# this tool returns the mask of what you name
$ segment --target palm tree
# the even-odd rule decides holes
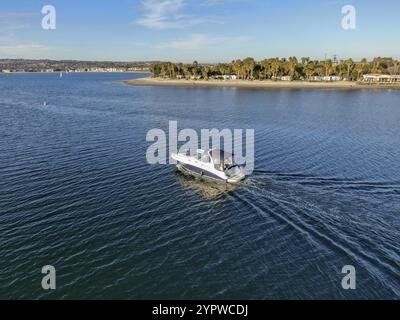
[[[308,57],[302,57],[301,59],[301,63],[303,66],[308,64],[310,62],[310,58]]]
[[[209,79],[210,69],[208,66],[205,67],[201,69],[202,78],[203,78],[207,80]]]
[[[296,57],[290,57],[288,63],[288,74],[291,78],[291,80],[295,80],[294,79],[296,75],[296,70],[298,65],[298,61]]]
[[[243,79],[243,62],[239,59],[235,61],[234,60],[233,67],[233,68],[235,72],[239,79]]]
[[[271,60],[271,64],[272,78],[275,79],[277,78],[279,71],[281,66],[279,58],[276,58]]]
[[[253,80],[254,73],[255,61],[253,58],[247,57],[249,58],[244,59],[243,62],[243,66],[245,73],[245,79],[249,79]]]
[[[330,76],[331,72],[333,66],[332,61],[331,59],[327,59],[329,60],[325,60],[324,64],[325,68],[325,76]]]
[[[351,79],[351,75],[354,69],[354,67],[355,65],[353,60],[352,59],[348,59],[344,61],[344,65],[346,66],[347,77],[347,81],[350,81]]]
[[[376,58],[374,58],[372,62],[372,73],[382,73],[382,58],[378,57]]]
[[[312,76],[313,76],[315,71],[315,67],[313,63],[309,63],[304,67],[304,71],[307,79],[310,80],[311,80]]]
[[[337,64],[333,65],[333,60],[313,61],[306,57],[301,58],[301,63],[294,57],[280,59],[276,58],[265,59],[258,63],[254,59],[249,57],[243,60],[238,59],[229,64],[207,65],[200,65],[196,60],[191,64],[187,64],[166,62],[162,62],[151,65],[150,70],[154,77],[166,77],[173,78],[182,77],[189,78],[191,77],[208,79],[212,75],[235,74],[241,79],[277,79],[283,75],[288,75],[293,79],[304,78],[311,80],[313,75],[327,76],[332,74],[341,76],[349,81],[358,80],[366,73],[400,74],[400,62],[391,58],[382,58],[378,57],[369,62],[364,58],[357,64],[351,59],[346,60]]]
[[[394,74],[396,75],[400,74],[400,61],[394,61],[394,67],[393,65],[394,69]]]
[[[357,75],[357,80],[360,80],[362,75],[368,72],[367,68],[369,64],[366,58],[363,58],[360,62],[356,67]]]

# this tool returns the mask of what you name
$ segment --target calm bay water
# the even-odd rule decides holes
[[[135,77],[128,74],[69,74],[60,79],[57,74],[2,74],[0,82],[0,298],[175,298],[210,298],[275,299],[328,298],[339,299],[400,298],[400,90],[261,90],[215,88],[131,87],[115,81]],[[168,129],[168,120],[177,120],[179,129],[188,128],[255,128],[256,170],[241,186],[228,190],[181,175],[171,166],[149,166],[146,161],[146,132],[152,128]],[[41,267],[50,264],[57,269],[57,290],[48,292],[41,289]],[[344,265],[355,265],[357,272],[357,290],[343,291],[341,270]]]

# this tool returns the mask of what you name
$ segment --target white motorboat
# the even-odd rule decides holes
[[[198,149],[195,155],[191,155],[189,151],[182,153],[172,154],[171,157],[177,161],[177,168],[185,172],[187,172],[193,175],[229,183],[238,183],[245,179],[244,167],[234,164],[233,155],[217,149],[207,151]]]

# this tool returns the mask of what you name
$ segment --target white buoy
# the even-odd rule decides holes
[[[44,101],[43,104],[43,106],[47,106],[48,102],[47,104],[47,101]]]

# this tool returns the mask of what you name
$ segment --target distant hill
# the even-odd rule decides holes
[[[0,59],[0,73],[2,70],[31,72],[40,71],[53,71],[57,72],[70,70],[71,71],[97,71],[106,70],[112,71],[112,69],[118,69],[117,71],[141,70],[140,69],[146,70],[157,61],[141,61],[127,62],[105,61],[91,61],[69,60],[52,60],[42,59],[38,60],[24,59]]]

